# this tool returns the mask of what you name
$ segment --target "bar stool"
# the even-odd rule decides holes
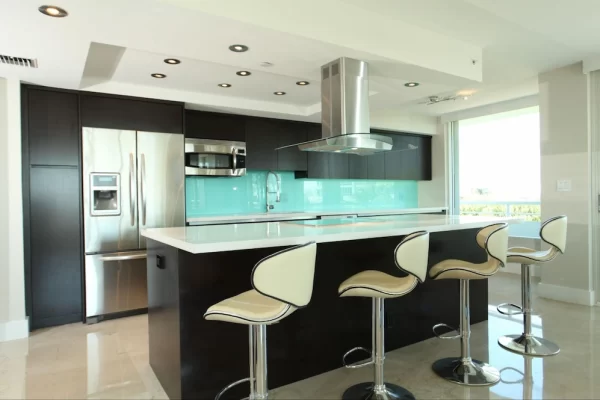
[[[306,307],[310,301],[312,295],[316,254],[316,245],[313,241],[304,245],[294,247],[278,252],[263,259],[256,264],[252,272],[251,282],[254,289],[222,301],[210,307],[203,316],[207,320],[214,320],[249,325],[249,347],[250,377],[239,380],[227,386],[218,393],[215,399],[219,399],[224,392],[241,383],[250,382],[250,400],[261,399],[267,399],[268,395],[267,382],[267,359],[266,326],[280,321],[298,309]]]
[[[347,352],[343,357],[343,364],[348,368],[358,368],[374,364],[374,382],[368,382],[360,383],[349,388],[343,393],[343,399],[414,399],[413,393],[397,385],[384,382],[384,360],[385,356],[384,339],[384,299],[400,297],[409,293],[416,287],[418,282],[423,282],[426,278],[429,243],[429,233],[422,231],[407,235],[395,249],[395,265],[409,276],[398,278],[379,271],[369,270],[361,272],[349,278],[342,283],[338,290],[340,297],[348,297],[352,296],[372,298],[372,348],[370,361],[346,365],[346,357],[356,350],[370,351],[361,347],[357,347]]]
[[[508,239],[508,226],[505,222],[484,227],[476,235],[477,244],[487,252],[488,259],[485,263],[476,264],[460,260],[451,259],[442,261],[431,268],[428,275],[434,280],[443,279],[460,279],[460,325],[458,334],[451,337],[444,337],[437,333],[436,329],[443,327],[455,329],[446,324],[438,324],[433,327],[433,332],[437,337],[445,339],[461,339],[461,356],[441,359],[433,363],[432,368],[437,375],[451,382],[464,385],[475,386],[492,385],[499,381],[500,375],[498,370],[481,361],[472,359],[470,352],[470,320],[469,281],[473,279],[486,279],[495,274],[499,268],[504,266],[506,262]]]
[[[531,277],[530,264],[541,264],[551,261],[559,254],[563,254],[566,248],[567,226],[567,216],[557,216],[546,221],[541,225],[540,236],[543,241],[551,246],[549,250],[541,251],[518,247],[508,249],[507,262],[520,263],[522,268],[521,285],[522,306],[506,303],[499,305],[497,309],[501,314],[510,315],[523,314],[523,322],[524,330],[521,335],[505,335],[498,339],[499,345],[505,349],[519,354],[531,356],[550,356],[559,353],[560,349],[558,345],[543,338],[532,335],[531,318]],[[517,312],[503,311],[502,307],[510,307],[518,310]]]

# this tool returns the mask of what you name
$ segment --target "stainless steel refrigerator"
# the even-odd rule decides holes
[[[184,139],[182,134],[173,134],[92,128],[84,127],[82,132],[83,188],[85,239],[85,272],[86,322],[94,322],[108,315],[147,308],[146,253],[146,242],[140,231],[145,228],[184,226]]]

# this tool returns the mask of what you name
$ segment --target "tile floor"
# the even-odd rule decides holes
[[[474,357],[489,360],[492,365],[502,370],[502,382],[492,387],[468,388],[448,383],[437,378],[430,369],[431,362],[440,357],[458,355],[459,343],[455,341],[432,339],[388,353],[386,360],[386,380],[404,386],[421,399],[526,399],[589,399],[600,398],[600,379],[595,379],[600,373],[600,308],[580,306],[534,298],[534,305],[539,315],[533,319],[535,332],[557,342],[561,347],[561,353],[554,357],[529,360],[501,349],[496,342],[497,337],[506,333],[520,333],[520,316],[510,318],[499,315],[495,310],[495,305],[507,301],[519,303],[519,279],[516,275],[499,274],[490,280],[490,313],[488,322],[475,325],[472,329],[472,353]],[[43,399],[126,399],[167,398],[148,363],[147,316],[137,316],[93,325],[75,324],[33,332],[29,339],[0,343],[0,399],[38,398]],[[340,369],[274,390],[271,397],[277,399],[339,399],[345,388],[355,383],[371,379],[371,369],[365,368],[358,370]]]

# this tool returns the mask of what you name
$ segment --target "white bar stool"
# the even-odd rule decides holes
[[[267,359],[266,326],[276,323],[300,308],[306,307],[310,301],[312,295],[316,254],[316,245],[313,241],[304,245],[293,247],[276,253],[263,259],[256,264],[252,272],[251,282],[254,289],[222,301],[210,307],[203,316],[207,320],[214,320],[249,325],[249,345],[250,377],[235,382],[227,386],[218,393],[215,399],[219,399],[224,392],[241,383],[250,382],[250,400],[267,399],[268,395],[267,380]]]
[[[354,348],[344,355],[343,362],[347,368],[358,368],[374,364],[374,382],[368,382],[360,383],[349,388],[343,393],[343,399],[414,399],[414,395],[406,389],[394,384],[384,383],[384,360],[385,356],[384,335],[384,299],[400,297],[409,293],[416,287],[418,282],[422,282],[426,279],[429,243],[429,232],[420,231],[406,236],[395,250],[396,266],[409,276],[398,278],[379,271],[369,270],[361,272],[349,278],[342,283],[338,290],[340,297],[356,296],[361,297],[371,297],[373,306],[372,321],[372,344],[371,357],[369,361],[347,365],[345,360],[348,355],[357,350],[370,351],[361,347]]]
[[[501,347],[512,352],[529,356],[549,356],[558,354],[560,350],[559,346],[550,341],[532,334],[531,317],[532,312],[531,303],[531,277],[530,264],[536,264],[541,265],[554,259],[559,254],[563,254],[566,248],[567,228],[567,216],[557,216],[546,221],[541,225],[540,236],[543,241],[551,246],[549,250],[541,251],[517,247],[508,249],[508,262],[520,263],[522,268],[521,285],[522,306],[506,303],[499,305],[497,309],[501,314],[510,315],[523,314],[523,322],[524,330],[521,335],[506,335],[499,338],[498,342]],[[516,312],[501,310],[506,307],[517,309]]]
[[[487,252],[488,259],[485,263],[476,264],[460,260],[445,260],[432,267],[429,272],[429,277],[435,280],[442,279],[460,279],[460,325],[458,334],[451,337],[444,337],[436,332],[437,327],[445,327],[455,329],[446,324],[438,324],[433,327],[434,334],[438,337],[444,339],[461,339],[461,354],[459,358],[454,357],[437,360],[431,367],[437,375],[451,382],[464,385],[475,386],[493,385],[500,380],[500,374],[498,370],[481,361],[472,359],[470,352],[470,315],[469,292],[469,281],[473,279],[486,279],[495,274],[499,268],[504,266],[506,262],[508,242],[508,226],[505,222],[484,227],[476,235],[477,244]]]

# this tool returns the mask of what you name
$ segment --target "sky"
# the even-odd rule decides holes
[[[461,199],[466,201],[484,198],[488,201],[540,201],[540,140],[539,107],[530,108],[466,120],[459,121],[459,182]],[[483,197],[477,194],[477,189],[485,189],[488,194]]]

